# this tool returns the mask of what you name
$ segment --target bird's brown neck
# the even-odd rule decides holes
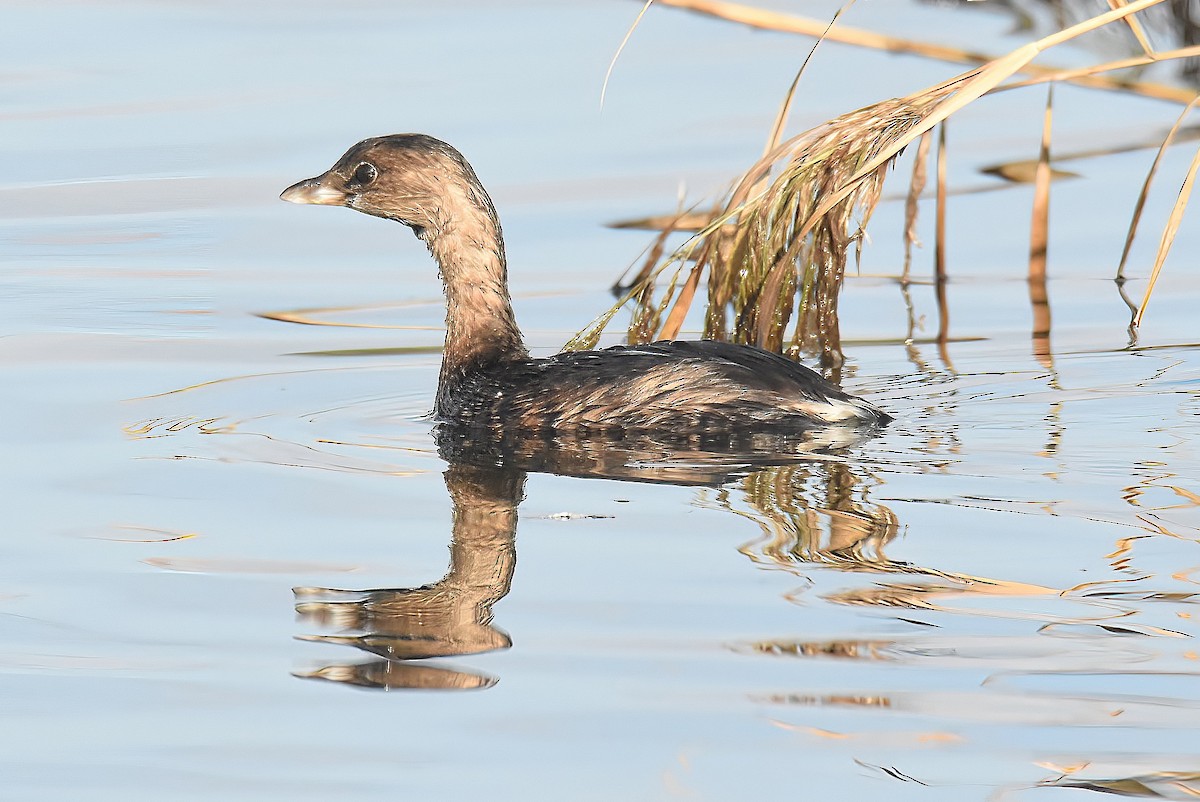
[[[491,204],[482,188],[462,187],[463,192],[452,192],[448,203],[439,210],[440,224],[422,231],[421,235],[439,266],[447,301],[446,336],[439,386],[439,397],[471,373],[501,363],[529,358],[513,313],[507,284],[506,263],[502,233]]]

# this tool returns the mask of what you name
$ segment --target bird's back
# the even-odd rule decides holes
[[[442,420],[555,431],[592,430],[714,432],[754,429],[808,429],[833,424],[881,425],[891,419],[884,411],[845,393],[813,371],[789,359],[755,347],[712,341],[665,341],[652,344],[563,353],[548,358],[499,363],[463,377],[455,386],[442,388],[435,413]]]

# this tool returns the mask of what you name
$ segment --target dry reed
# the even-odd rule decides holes
[[[836,302],[851,249],[861,249],[865,228],[880,197],[890,164],[906,146],[984,95],[1010,86],[1009,80],[1018,73],[1033,74],[1037,82],[1056,79],[1131,91],[1154,97],[1191,100],[1193,95],[1170,87],[1100,78],[1086,70],[1053,71],[1030,63],[1047,49],[1125,19],[1164,0],[1135,0],[1028,44],[947,81],[902,98],[882,101],[838,117],[776,145],[795,83],[769,137],[767,153],[743,174],[712,215],[676,215],[664,226],[656,247],[661,252],[667,231],[696,226],[697,232],[664,261],[655,254],[620,300],[566,347],[592,347],[619,309],[632,304],[631,342],[673,338],[678,334],[707,272],[707,305],[703,337],[754,344],[794,356],[803,352],[819,354],[823,368],[834,374],[842,362]],[[761,28],[779,22],[779,15],[711,0],[656,0],[660,3],[715,13]],[[937,280],[942,318],[938,339],[947,340],[944,261],[945,141],[939,149],[938,226],[935,259],[941,267]],[[1154,277],[1169,247],[1200,162],[1198,154],[1161,243]],[[920,147],[909,192],[910,208],[906,215],[906,238],[914,239],[915,199],[924,180],[926,146]],[[1040,178],[1037,201],[1044,207],[1048,200],[1049,163],[1047,138],[1036,171]],[[1045,275],[1044,251],[1048,222],[1041,211],[1035,217],[1033,235],[1041,240],[1041,276]],[[804,27],[804,33],[845,41],[853,37],[828,25]],[[1146,54],[1146,61],[1192,55],[1191,50]],[[958,58],[977,61],[983,57],[959,52]],[[665,275],[667,284],[658,291],[655,280]],[[895,50],[895,42],[886,36],[882,46]]]

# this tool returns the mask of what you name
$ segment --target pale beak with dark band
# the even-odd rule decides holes
[[[281,200],[299,204],[330,205],[345,206],[349,197],[345,192],[331,187],[323,182],[324,175],[301,181],[284,190],[280,196]]]

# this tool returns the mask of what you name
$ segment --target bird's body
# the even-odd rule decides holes
[[[756,347],[712,341],[673,341],[558,354],[541,360],[529,357],[513,314],[508,290],[503,237],[493,204],[466,160],[450,145],[422,134],[403,134],[364,140],[349,150],[327,173],[289,187],[280,197],[293,202],[344,206],[406,224],[424,241],[439,265],[447,300],[447,332],[434,416],[456,425],[547,432],[600,431],[698,433],[804,430],[827,425],[882,425],[891,417],[867,402],[846,393],[811,370],[791,360]]]
[[[644,345],[561,353],[545,359],[519,359],[465,372],[461,377],[452,377],[439,388],[436,412],[441,419],[456,421],[469,420],[501,426],[508,424],[539,431],[578,430],[676,430],[690,432],[716,432],[740,429],[779,429],[811,427],[815,423],[841,423],[872,419],[877,413],[871,406],[838,390],[812,371],[791,360],[762,349],[714,341],[665,341]]]

